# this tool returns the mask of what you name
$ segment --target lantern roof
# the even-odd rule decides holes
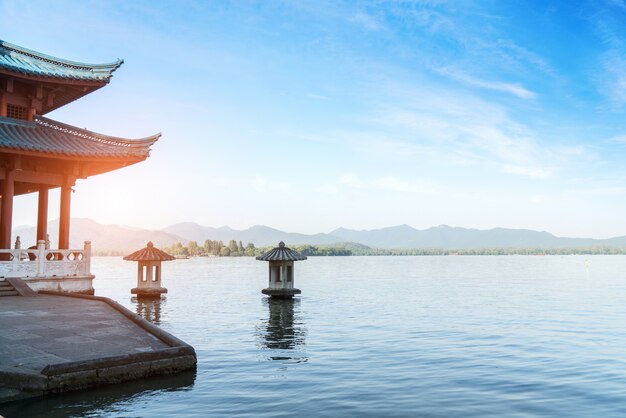
[[[176,258],[159,249],[155,247],[152,242],[148,242],[146,247],[122,258],[125,260],[130,261],[170,261]]]
[[[279,246],[265,253],[260,256],[256,257],[257,260],[264,261],[295,261],[306,260],[307,257],[294,250],[291,249],[285,246],[285,242],[280,241]]]

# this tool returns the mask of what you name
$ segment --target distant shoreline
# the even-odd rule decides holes
[[[600,247],[578,248],[554,248],[550,249],[534,248],[496,248],[451,250],[443,249],[356,249],[321,247],[323,251],[316,247],[311,251],[301,251],[297,245],[292,247],[309,257],[366,256],[481,256],[508,256],[515,255],[538,256],[577,255],[626,255],[626,247]],[[96,256],[103,256],[120,257],[126,255],[131,251],[123,250],[94,250],[92,254]],[[190,255],[189,258],[216,257],[220,258],[241,257],[254,257],[259,254],[249,255],[231,255],[227,256],[217,255]],[[269,248],[258,248],[256,252],[260,253]]]

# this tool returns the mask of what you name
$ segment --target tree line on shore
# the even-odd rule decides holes
[[[272,246],[264,247],[256,247],[252,242],[245,245],[240,241],[230,240],[227,245],[223,241],[213,240],[206,240],[201,247],[196,241],[189,241],[185,247],[179,242],[174,243],[171,247],[167,247],[162,249],[173,256],[218,256],[223,257],[258,256],[273,248]],[[289,247],[295,250],[306,256],[345,256],[352,255],[352,251],[342,248],[307,245]]]
[[[185,247],[179,242],[174,243],[171,247],[167,247],[162,250],[174,256],[220,256],[224,257],[235,256],[254,256],[257,250],[253,243],[248,243],[245,247],[241,241],[230,240],[226,245],[223,241],[213,240],[205,240],[203,245],[199,245],[197,241],[189,241]]]

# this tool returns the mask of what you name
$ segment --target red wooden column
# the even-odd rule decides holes
[[[42,240],[46,240],[47,236],[48,209],[48,188],[44,186],[40,186],[38,194],[38,209],[37,232],[37,241]]]
[[[70,225],[70,212],[71,194],[72,190],[71,186],[61,186],[60,207],[59,237],[59,249],[69,249]]]
[[[7,170],[5,178],[2,182],[2,203],[0,211],[0,249],[11,249],[12,218],[14,191],[14,170]]]
[[[6,96],[4,93],[0,92],[0,117],[6,117],[7,115],[7,103]]]

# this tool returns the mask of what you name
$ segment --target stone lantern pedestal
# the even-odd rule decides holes
[[[255,259],[269,262],[269,284],[268,288],[263,289],[262,293],[274,298],[291,298],[295,295],[301,293],[301,290],[294,287],[294,261],[307,260],[307,257],[285,246],[284,242],[281,241],[278,246]]]
[[[124,260],[138,262],[137,278],[137,287],[131,289],[131,294],[136,294],[137,298],[150,299],[156,299],[160,298],[162,294],[167,293],[167,289],[161,286],[161,262],[173,260],[176,258],[154,247],[152,242],[148,242],[146,247],[129,255],[124,257]]]

